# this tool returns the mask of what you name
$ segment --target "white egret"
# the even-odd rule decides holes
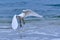
[[[12,22],[12,27],[13,29],[17,29],[19,21],[20,23],[20,27],[22,27],[22,23],[25,24],[24,18],[29,17],[27,16],[32,16],[41,17],[39,18],[44,17],[31,10],[27,9],[25,10],[23,10],[21,14],[17,15],[14,15]]]

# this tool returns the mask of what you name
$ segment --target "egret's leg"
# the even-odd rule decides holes
[[[23,24],[25,24],[25,21],[23,17],[22,20]]]
[[[20,27],[22,27],[22,19],[20,17]]]
[[[16,16],[18,22],[20,27],[22,27],[22,20],[20,16]]]

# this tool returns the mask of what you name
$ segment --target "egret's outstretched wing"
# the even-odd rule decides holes
[[[16,15],[14,15],[12,21],[12,27],[14,30],[17,29],[18,25],[17,18],[16,20]]]
[[[37,13],[33,11],[28,9],[29,10],[23,10],[23,12],[17,16],[25,17],[32,16],[43,18],[42,17],[44,16],[37,14]]]
[[[26,17],[30,16],[34,16],[42,18],[43,16],[38,14],[38,13],[35,12],[31,10],[28,10],[31,12],[29,13],[28,14]]]

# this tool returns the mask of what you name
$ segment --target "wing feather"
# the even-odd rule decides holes
[[[12,21],[12,27],[14,30],[17,29],[18,25],[17,18],[16,20],[16,15],[14,15]]]
[[[37,13],[31,10],[30,9],[30,13],[25,17],[32,16],[40,17],[40,18],[44,16],[40,15]]]

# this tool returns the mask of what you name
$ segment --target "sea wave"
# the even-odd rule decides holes
[[[44,4],[47,6],[60,6],[60,4]]]

